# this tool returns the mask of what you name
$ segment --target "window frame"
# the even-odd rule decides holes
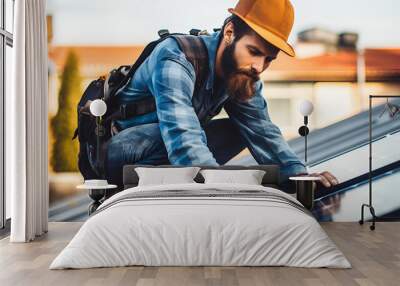
[[[9,232],[10,222],[6,217],[6,200],[5,177],[5,130],[6,126],[5,121],[5,110],[6,84],[6,54],[7,46],[13,49],[13,34],[6,30],[6,24],[7,16],[12,17],[15,15],[15,0],[11,0],[12,10],[13,15],[7,15],[6,6],[6,0],[0,0],[1,10],[0,33],[0,104],[0,116],[1,120],[0,125],[0,236],[2,236],[5,232]]]

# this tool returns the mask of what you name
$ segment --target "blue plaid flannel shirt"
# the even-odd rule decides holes
[[[156,47],[152,53],[139,68],[128,84],[118,96],[121,103],[129,102],[149,96],[155,96],[157,111],[155,112],[115,122],[122,129],[142,124],[159,122],[160,131],[167,151],[170,163],[174,165],[218,165],[207,145],[205,132],[202,127],[201,120],[208,116],[214,116],[220,105],[224,103],[224,107],[230,118],[236,124],[244,138],[251,153],[259,164],[279,164],[281,169],[281,180],[287,180],[288,176],[307,172],[304,163],[296,156],[282,136],[280,130],[270,119],[267,108],[267,103],[262,94],[263,85],[261,81],[257,83],[257,91],[253,98],[244,103],[228,100],[228,96],[223,90],[218,94],[213,94],[213,87],[216,53],[220,36],[218,32],[208,36],[201,36],[208,50],[210,73],[207,80],[197,98],[193,98],[195,78],[195,72],[193,67],[188,61],[175,40],[171,38],[165,40]]]

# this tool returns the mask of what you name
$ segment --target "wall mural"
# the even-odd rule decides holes
[[[207,24],[193,11],[193,26],[177,11],[178,24],[160,15],[160,19],[149,23],[139,14],[147,8],[137,3],[137,25],[143,24],[141,29],[133,29],[123,11],[116,8],[115,17],[104,12],[110,10],[105,1],[97,2],[97,13],[79,1],[70,1],[68,5],[57,0],[48,0],[49,91],[49,148],[50,220],[74,221],[87,219],[87,207],[92,201],[87,192],[75,189],[85,179],[105,179],[119,190],[123,188],[122,167],[127,164],[196,166],[276,164],[280,166],[279,188],[290,193],[294,193],[301,183],[290,177],[309,175],[318,178],[313,196],[312,213],[320,221],[359,221],[362,203],[368,203],[369,179],[371,174],[375,208],[379,218],[400,219],[400,200],[393,187],[400,182],[400,152],[397,147],[400,142],[400,98],[377,99],[369,106],[369,94],[400,95],[400,44],[374,35],[375,31],[367,30],[369,19],[360,15],[363,28],[351,21],[340,25],[318,17],[310,27],[301,13],[310,4],[293,1],[294,7],[300,11],[293,29],[282,29],[280,39],[251,27],[241,15],[243,7],[226,12],[232,3],[216,4],[222,12],[211,17],[215,22]],[[369,173],[369,125],[371,111],[372,173]],[[187,32],[201,23],[209,30],[194,29],[190,31],[191,37],[175,35],[169,32]],[[121,19],[121,31],[110,27],[116,18]],[[321,7],[321,13],[343,13],[327,7]],[[358,9],[369,11],[361,1],[355,1]],[[275,24],[264,20],[258,19],[264,28]],[[386,8],[378,11],[379,17],[386,17]],[[158,9],[172,9],[168,5],[159,3]],[[285,19],[291,28],[293,19]],[[132,2],[121,1],[131,8]],[[372,217],[366,212],[366,220]]]

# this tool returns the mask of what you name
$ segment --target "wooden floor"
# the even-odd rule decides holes
[[[0,286],[35,285],[69,286],[82,285],[138,285],[142,286],[159,285],[175,286],[184,285],[225,285],[229,286],[240,285],[333,285],[381,285],[385,286],[400,285],[400,222],[386,223],[377,223],[376,231],[370,231],[368,224],[361,226],[356,223],[322,223],[323,228],[342,251],[352,264],[353,268],[348,270],[338,269],[314,269],[279,267],[132,267],[77,270],[48,270],[49,264],[79,229],[82,223],[50,223],[49,233],[36,241],[26,244],[10,244],[8,237],[0,241]]]

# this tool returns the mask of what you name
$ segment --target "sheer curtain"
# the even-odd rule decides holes
[[[47,118],[47,54],[46,9],[46,0],[17,0],[15,4],[15,12],[14,25],[15,29],[14,38],[13,58],[14,62],[12,90],[11,97],[6,98],[7,109],[6,114],[6,167],[6,187],[11,189],[11,233],[10,242],[28,242],[48,231],[48,190],[47,127],[48,123]]]

